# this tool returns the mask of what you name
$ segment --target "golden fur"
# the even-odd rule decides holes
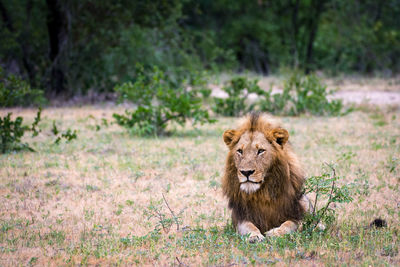
[[[296,156],[288,143],[289,133],[264,115],[253,113],[244,119],[238,129],[225,131],[223,135],[224,141],[229,148],[222,185],[223,192],[229,201],[229,207],[232,211],[232,221],[239,234],[250,234],[250,237],[256,240],[263,239],[263,234],[270,235],[281,235],[296,230],[298,222],[302,217],[305,210],[302,204],[302,188],[304,181],[304,176]]]

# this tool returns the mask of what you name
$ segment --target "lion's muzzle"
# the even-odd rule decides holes
[[[262,182],[263,181],[258,181],[258,182],[250,180],[248,177],[247,180],[242,182],[240,182],[240,184],[249,183],[257,184],[261,184]]]

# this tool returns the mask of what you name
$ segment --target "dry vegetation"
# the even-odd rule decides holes
[[[271,238],[260,244],[250,244],[236,235],[232,229],[227,204],[221,193],[220,182],[227,149],[222,140],[222,132],[235,124],[235,119],[222,118],[214,125],[200,127],[196,130],[177,128],[171,137],[149,138],[133,137],[116,125],[104,126],[103,118],[109,121],[116,108],[90,107],[77,108],[50,108],[43,111],[42,133],[37,138],[27,141],[38,151],[0,155],[0,266],[33,265],[146,265],[173,265],[292,264],[300,265],[323,264],[400,265],[400,111],[358,111],[339,118],[302,117],[281,119],[291,135],[290,139],[303,164],[308,175],[320,175],[323,170],[323,162],[333,162],[344,183],[357,181],[359,193],[351,204],[337,206],[338,220],[328,232],[307,236],[301,233],[281,238]],[[54,119],[62,129],[78,129],[78,139],[69,143],[52,144],[55,138],[49,134]],[[376,217],[387,219],[388,227],[378,229],[366,227]],[[34,118],[34,110],[13,110],[14,115],[23,115],[28,121]],[[7,110],[1,110],[0,115],[4,116]]]

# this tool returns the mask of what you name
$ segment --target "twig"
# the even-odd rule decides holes
[[[329,167],[329,169],[330,167],[333,172],[333,178],[336,178],[336,171],[334,167],[333,168],[332,164],[328,164],[326,161],[325,164]]]
[[[181,262],[177,256],[175,257],[178,262],[179,265],[177,266],[189,266]]]
[[[312,213],[314,217],[315,215],[315,214],[317,203],[318,197],[319,187],[317,183],[316,194],[316,195],[313,208],[313,212]]]
[[[177,218],[172,210],[169,205],[163,193],[162,192],[162,196],[163,198],[165,203],[173,217],[177,226],[177,230],[179,230],[179,225],[178,218]]]
[[[157,216],[162,227],[164,232],[167,233],[169,232],[170,228],[169,226],[168,229],[164,223],[164,215],[157,210],[155,210],[155,216]]]

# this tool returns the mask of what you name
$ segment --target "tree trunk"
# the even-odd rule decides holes
[[[319,20],[322,13],[325,2],[325,0],[313,0],[312,3],[312,10],[315,10],[314,14],[311,14],[309,22],[309,33],[307,47],[305,65],[305,72],[306,74],[310,73],[311,69],[311,66],[313,58],[313,47],[316,36],[318,29]]]
[[[65,94],[67,90],[66,86],[66,82],[64,62],[62,59],[63,54],[64,54],[68,39],[68,19],[66,13],[63,9],[61,0],[46,0],[47,6],[48,8],[47,25],[49,37],[49,58],[51,63],[50,70],[50,79],[49,90],[48,94],[53,96],[56,95]]]
[[[3,21],[5,25],[10,32],[14,32],[13,24],[11,19],[5,7],[2,2],[1,0],[0,2],[0,12],[2,16]]]
[[[292,49],[293,65],[296,69],[298,66],[299,61],[298,48],[298,43],[297,45],[298,39],[298,33],[299,29],[298,20],[298,12],[299,8],[300,0],[295,0],[295,2],[293,6],[292,19],[293,34]]]
[[[26,19],[24,29],[21,34],[15,30],[13,20],[8,11],[4,5],[1,0],[0,1],[0,13],[4,24],[8,31],[14,34],[17,36],[16,40],[21,50],[22,54],[22,58],[15,55],[11,55],[7,65],[9,66],[9,70],[14,73],[18,73],[18,75],[24,75],[24,71],[27,75],[31,86],[34,86],[34,68],[32,64],[30,59],[29,32],[31,12],[33,5],[32,0],[28,0],[26,6]]]
[[[34,67],[31,61],[30,56],[31,50],[29,38],[29,33],[31,30],[30,25],[31,13],[33,6],[33,2],[32,0],[28,0],[26,6],[26,16],[25,27],[23,31],[23,33],[19,41],[21,47],[23,59],[22,60],[25,69],[26,69],[30,83],[31,86],[37,86],[34,82],[35,73],[34,71]]]
[[[14,33],[14,28],[12,19],[9,14],[7,10],[1,0],[0,1],[0,12],[2,19],[3,22],[6,28],[12,33]],[[7,59],[6,64],[6,68],[7,70],[12,72],[13,73],[18,73],[20,76],[22,73],[19,60],[16,59],[16,57],[11,56],[11,58]]]

